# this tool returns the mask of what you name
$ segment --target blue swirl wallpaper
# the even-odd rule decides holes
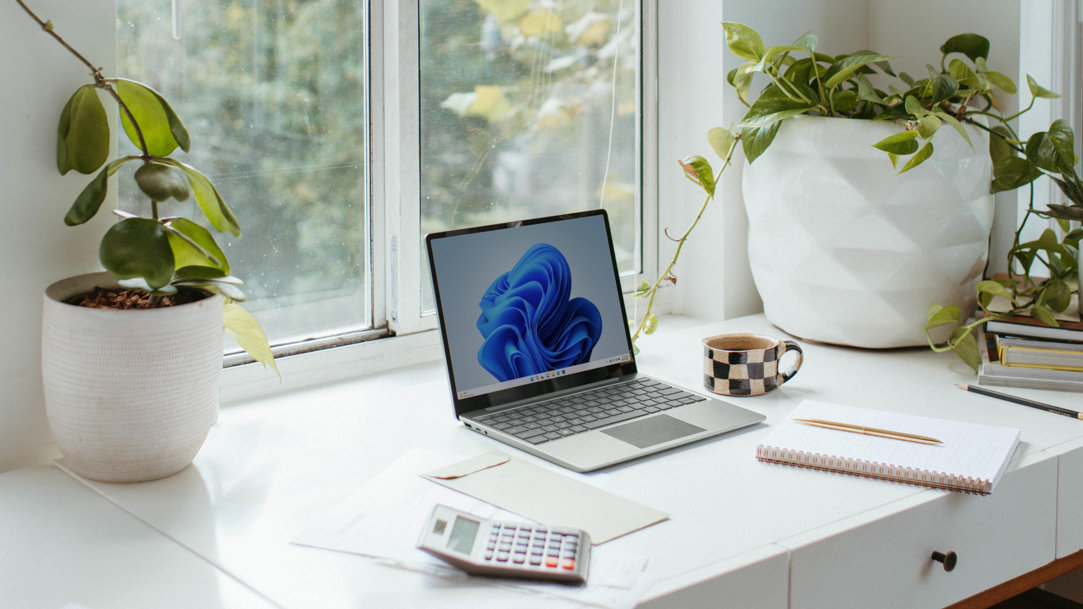
[[[587,362],[602,333],[602,317],[597,306],[585,297],[571,298],[572,276],[569,264],[559,249],[547,243],[537,243],[527,250],[511,270],[499,275],[487,288],[479,304],[481,312],[476,325],[484,340],[477,353],[478,361],[484,369],[500,382]]]

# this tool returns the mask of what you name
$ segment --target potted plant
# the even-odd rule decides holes
[[[747,160],[742,188],[749,216],[749,258],[767,318],[787,332],[809,339],[873,348],[924,344],[922,330],[929,301],[969,309],[984,268],[993,213],[990,182],[1012,188],[1024,184],[1017,162],[995,163],[1015,141],[1008,117],[1001,112],[993,93],[1016,94],[1014,82],[988,67],[989,40],[973,33],[953,36],[940,47],[941,62],[920,79],[892,70],[889,56],[869,51],[830,56],[817,51],[818,38],[808,33],[790,45],[768,47],[751,27],[724,22],[727,46],[744,62],[726,77],[749,110],[729,129],[717,127],[708,132],[708,142],[723,162],[717,173],[706,158],[696,155],[680,161],[686,176],[707,193],[700,214],[713,197],[716,184],[740,145]],[[657,323],[650,311],[658,287],[671,279],[672,263],[654,283],[644,282],[635,296],[651,300],[634,334],[648,331]],[[1028,78],[1031,98],[1054,96]],[[679,239],[673,263],[699,216]],[[753,81],[765,77],[767,84],[753,95]]]
[[[107,78],[20,0],[19,5],[46,32],[89,68],[93,81],[78,88],[61,111],[57,134],[57,167],[62,176],[72,170],[94,176],[63,217],[66,225],[79,226],[95,216],[107,198],[110,176],[129,171],[140,192],[148,199],[146,214],[116,209],[119,220],[106,231],[99,248],[99,258],[106,272],[63,279],[47,287],[43,311],[42,362],[47,414],[53,434],[69,468],[81,475],[105,481],[139,481],[165,477],[189,465],[217,416],[223,328],[258,362],[275,367],[267,340],[257,321],[235,302],[243,300],[242,282],[232,275],[228,260],[209,229],[194,220],[166,213],[168,206],[192,197],[212,230],[239,236],[240,225],[216,188],[204,173],[172,157],[176,149],[189,150],[189,134],[167,101],[146,84],[118,78]],[[110,127],[102,96],[115,101],[125,133],[138,152],[109,161]]]

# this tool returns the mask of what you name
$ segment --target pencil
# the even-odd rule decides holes
[[[995,391],[978,386],[963,384],[957,384],[958,387],[966,391],[972,392],[991,397],[1004,400],[1053,413],[1078,419],[1083,419],[1083,413],[1060,407],[1016,396]]]
[[[794,418],[792,420],[815,426],[843,431],[924,444],[941,444],[940,440],[931,437],[904,432],[890,430],[864,426],[848,423],[816,419]]]

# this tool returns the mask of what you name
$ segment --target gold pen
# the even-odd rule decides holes
[[[941,441],[935,438],[909,433],[863,426],[847,423],[816,419],[793,418],[793,420],[815,426],[843,431],[912,442],[933,445],[941,444]]]

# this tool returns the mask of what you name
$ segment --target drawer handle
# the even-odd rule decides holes
[[[952,571],[955,567],[957,563],[957,556],[954,551],[950,551],[945,554],[940,552],[934,551],[931,556],[932,560],[941,562],[945,571],[948,572]]]

